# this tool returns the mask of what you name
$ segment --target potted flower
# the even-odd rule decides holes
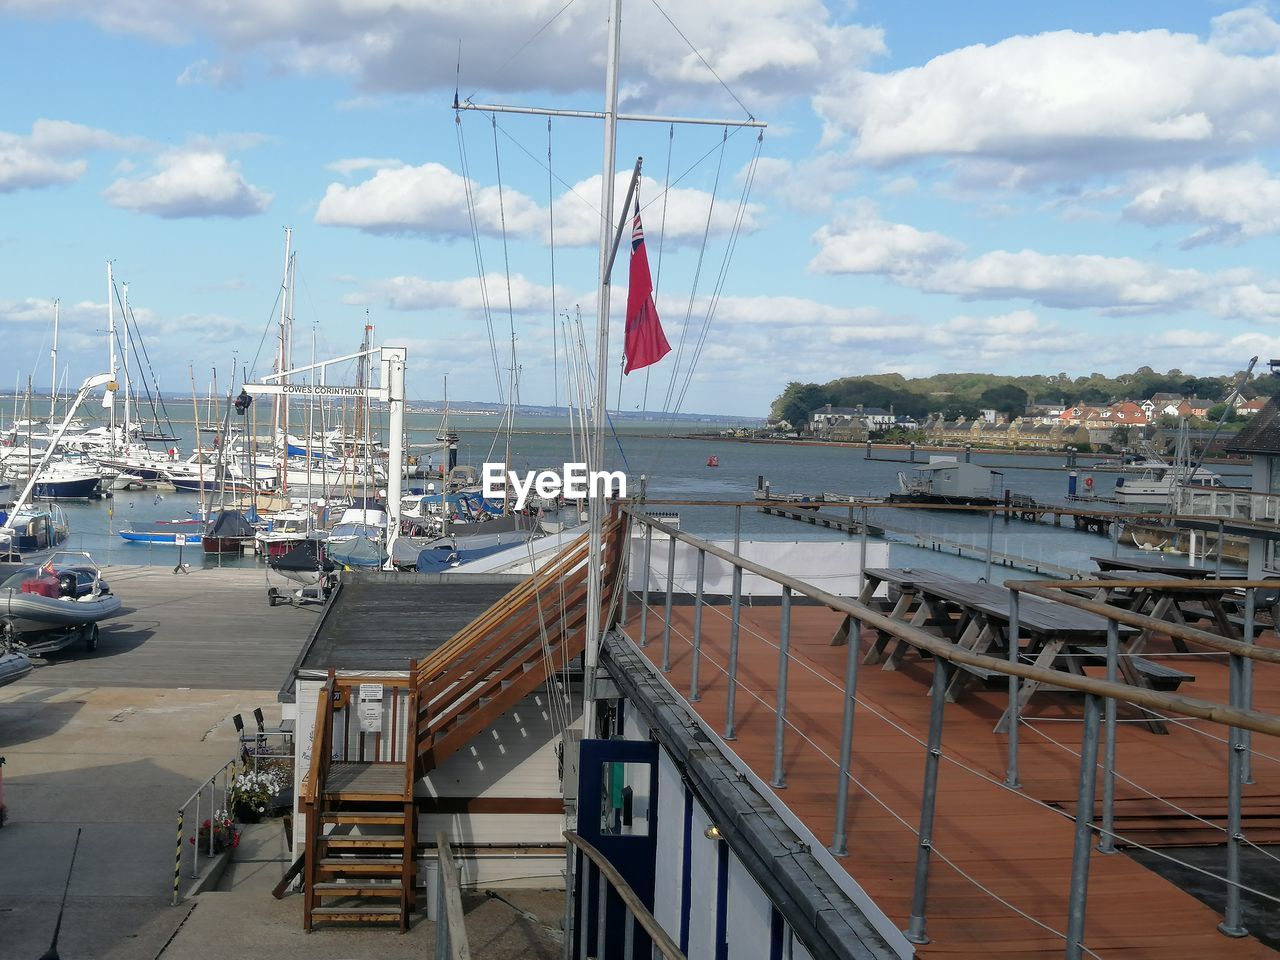
[[[237,775],[228,793],[228,803],[236,821],[242,823],[256,823],[265,815],[272,806],[272,802],[282,789],[284,783],[278,772],[271,770],[247,770]]]
[[[202,852],[216,854],[225,850],[237,848],[240,841],[240,833],[235,828],[235,823],[226,810],[215,811],[212,818],[204,820],[199,827],[195,836],[189,838],[189,842]]]

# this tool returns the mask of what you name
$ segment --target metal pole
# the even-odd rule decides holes
[[[741,515],[742,508],[740,503],[735,508],[734,546],[733,551],[736,555],[740,553],[741,535]]]
[[[1008,711],[1009,715],[1007,771],[1005,785],[1014,789],[1020,789],[1018,761],[1019,715],[1020,682],[1019,677],[1011,673],[1008,677]],[[1020,593],[1013,589],[1010,593],[1010,609],[1008,631],[1008,646],[1007,657],[1010,665],[1017,665],[1019,660],[1019,637]]]
[[[634,954],[634,919],[630,909],[624,905],[624,931],[623,960],[633,960]]]
[[[571,843],[566,843],[565,890],[564,918],[562,922],[563,937],[562,942],[562,960],[574,960],[574,948],[577,938],[576,934],[578,919],[574,906],[576,872],[575,867],[576,849]]]
[[[1115,854],[1114,827],[1115,768],[1116,758],[1116,716],[1117,704],[1115,698],[1109,696],[1105,701],[1105,738],[1104,742],[1102,830],[1097,849],[1104,854]],[[1111,683],[1118,682],[1118,623],[1114,620],[1107,620],[1107,649],[1106,680]]]
[[[184,844],[184,823],[185,807],[178,810],[177,823],[177,833],[175,863],[173,882],[172,905],[177,905],[178,901],[181,872],[181,863]]]
[[[839,777],[836,792],[835,832],[830,850],[835,856],[843,857],[848,855],[847,836],[847,815],[850,769],[856,698],[856,688],[860,655],[859,637],[862,624],[851,619],[846,662]]]
[[[865,587],[866,578],[865,574],[868,544],[867,508],[864,504],[861,511],[860,567],[859,576],[859,596]]]
[[[1246,749],[1241,729],[1230,727],[1228,741],[1228,779],[1227,788],[1228,814],[1226,835],[1227,873],[1226,901],[1223,920],[1218,926],[1219,931],[1228,937],[1239,938],[1247,935],[1247,930],[1243,924],[1240,891],[1240,848],[1243,837],[1241,826],[1241,806],[1243,773]],[[1229,657],[1230,705],[1240,707],[1244,692],[1244,659],[1235,653]]]
[[[643,573],[644,580],[642,588],[642,603],[639,628],[640,646],[645,648],[648,644],[648,628],[647,624],[649,607],[649,586],[651,567],[651,553],[653,529],[651,525],[646,524],[645,531]]]
[[[1244,642],[1252,645],[1255,640],[1256,596],[1254,587],[1246,590],[1245,603]],[[1239,706],[1248,710],[1252,707],[1253,679],[1253,659],[1242,658],[1242,691]],[[1241,731],[1241,742],[1243,749],[1240,775],[1243,783],[1250,784],[1254,782],[1251,771],[1251,753],[1252,731]]]
[[[741,606],[742,569],[736,564],[733,569],[731,608],[731,617],[728,666],[728,679],[726,709],[726,724],[724,738],[727,742],[736,740],[735,712],[736,696],[736,679],[738,664]]]
[[[926,932],[927,893],[938,770],[940,760],[943,716],[950,669],[950,663],[941,657],[935,657],[931,692],[931,705],[927,751],[926,753],[917,856],[911,912],[905,937],[909,942],[922,945],[931,942]]]
[[[596,871],[598,879],[597,941],[597,946],[596,958],[606,958],[606,953],[607,895],[608,891],[607,881],[603,870],[597,867]]]
[[[1112,558],[1118,557],[1119,537],[1121,525],[1121,520],[1117,517],[1113,522],[1111,528],[1111,554]]]
[[[787,682],[789,662],[791,606],[791,588],[783,585],[780,613],[778,682],[776,714],[772,785],[775,789],[786,788],[786,781],[783,765],[784,758],[787,692]]]
[[[200,796],[203,790],[198,790],[195,797],[195,815],[194,822],[196,826],[196,831],[197,841],[193,846],[193,855],[192,878],[199,877],[198,864],[200,853],[200,845],[198,839],[198,830],[201,822],[200,817]]]
[[[693,633],[693,651],[690,684],[690,702],[700,701],[699,682],[700,652],[702,627],[705,563],[705,550],[699,548],[697,556],[695,605]]]
[[[667,589],[665,603],[665,612],[662,639],[662,671],[666,673],[671,671],[670,650],[670,638],[673,600],[675,559],[677,541],[673,535],[669,539],[669,550],[667,574]]]
[[[995,509],[994,508],[989,512],[988,519],[987,544],[985,571],[985,579],[987,583],[991,582],[994,534]]]
[[[621,583],[621,592],[615,624],[620,627],[625,627],[628,621],[628,615],[630,588],[629,583],[631,564],[632,541],[631,532],[631,520],[628,515],[622,536],[623,541],[618,573]]]
[[[1096,771],[1100,711],[1097,695],[1086,694],[1084,728],[1081,752],[1071,877],[1070,882],[1066,951],[1066,960],[1078,960],[1082,955],[1088,888],[1092,824],[1095,803]]]
[[[1217,553],[1215,561],[1215,571],[1214,578],[1220,580],[1222,577],[1223,545],[1224,527],[1223,520],[1219,519],[1217,529]]]

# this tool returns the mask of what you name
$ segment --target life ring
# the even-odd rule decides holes
[[[1084,485],[1085,489],[1090,490],[1093,488],[1094,482],[1093,478],[1090,476],[1086,476],[1084,479]]]

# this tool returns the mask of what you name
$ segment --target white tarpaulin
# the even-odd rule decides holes
[[[746,559],[788,575],[839,596],[856,597],[859,592],[861,540],[837,541],[743,541],[738,552]],[[677,541],[674,574],[676,591],[690,594],[697,592],[697,548]],[[727,596],[732,593],[732,567],[728,562],[707,554],[704,573],[704,594]],[[652,541],[649,567],[649,587],[652,592],[666,591],[669,542],[665,539]],[[781,586],[755,574],[743,572],[742,596],[781,596]],[[644,537],[632,538],[629,586],[635,592],[643,589]],[[888,544],[882,541],[866,544],[867,567],[888,566]],[[733,540],[709,540],[715,546],[733,552]]]

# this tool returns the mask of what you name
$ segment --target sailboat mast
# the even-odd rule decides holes
[[[60,303],[60,299],[55,298],[54,305],[54,316],[51,353],[51,392],[49,418],[49,423],[52,424],[55,416],[58,385],[57,368],[58,338]]]
[[[122,347],[122,363],[124,398],[123,426],[125,442],[129,441],[131,420],[129,365],[129,347],[130,343],[129,330],[129,314],[128,299],[129,285],[126,281],[123,285],[122,321],[124,329],[124,337]]]
[[[285,241],[284,260],[280,298],[280,313],[275,373],[283,373],[286,369],[286,335],[288,308],[289,268],[290,262],[291,228],[285,227]],[[281,394],[274,398],[272,425],[273,430],[284,434],[284,424],[287,418],[287,395]]]
[[[111,377],[111,383],[115,384],[117,371],[115,345],[114,289],[113,268],[110,259],[107,263],[108,303],[108,323],[109,363],[108,371]],[[114,402],[114,391],[109,385],[103,398],[108,410],[108,421],[110,450],[113,454],[116,449],[116,426]]]
[[[602,173],[600,244],[600,274],[597,321],[596,393],[592,407],[592,441],[588,448],[588,476],[602,468],[604,413],[607,396],[608,366],[609,299],[616,143],[621,0],[613,0],[608,36],[604,127],[604,155]],[[595,711],[592,697],[601,639],[602,532],[605,504],[602,498],[588,496],[589,532],[587,619],[584,661],[585,683],[583,718],[583,733],[586,738],[595,736]]]

